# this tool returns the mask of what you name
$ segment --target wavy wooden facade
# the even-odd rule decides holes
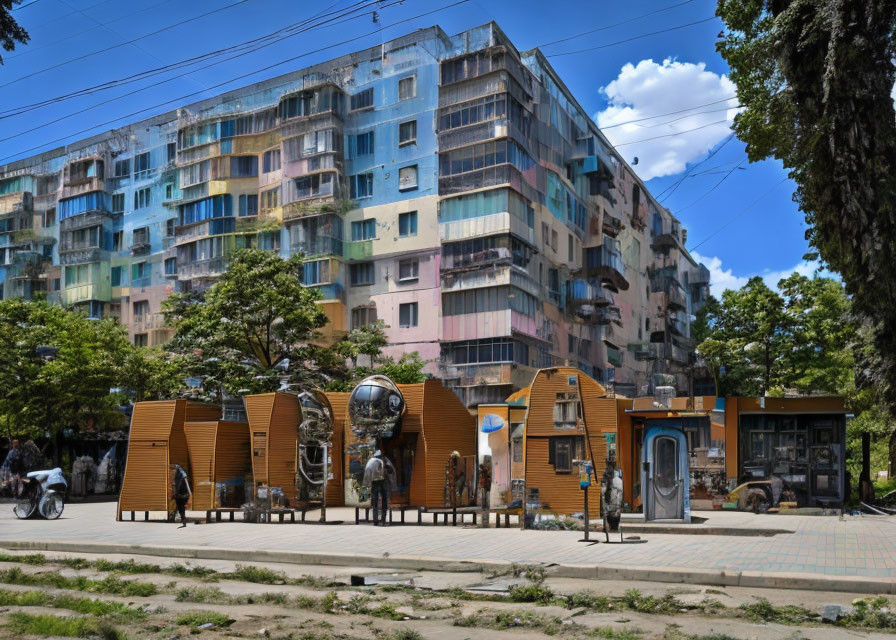
[[[223,421],[186,422],[184,428],[191,464],[191,473],[193,493],[192,510],[207,510],[220,507],[215,500],[215,483],[238,479],[244,479],[252,473],[249,427],[248,423]]]
[[[172,508],[169,477],[169,464],[179,464],[189,475],[190,471],[190,456],[183,425],[188,421],[216,420],[221,414],[221,407],[179,399],[166,401],[140,402],[135,404],[131,420],[128,452],[116,516],[120,520],[123,511],[170,512]]]
[[[607,397],[606,389],[580,370],[567,367],[554,367],[537,371],[527,395],[528,407],[525,422],[524,448],[525,484],[527,493],[534,489],[538,490],[539,500],[545,510],[560,514],[583,512],[583,497],[575,465],[569,472],[557,471],[550,461],[550,438],[569,436],[581,436],[584,440],[584,456],[592,461],[596,480],[605,472],[607,452],[606,433],[616,433],[617,427],[616,399]],[[577,393],[581,404],[581,416],[574,428],[563,428],[555,422],[554,413],[559,394]],[[600,515],[600,490],[589,492],[589,511],[593,518]]]
[[[476,456],[476,419],[452,391],[444,387],[438,379],[430,379],[422,383],[397,385],[405,400],[405,411],[398,434],[394,438],[383,442],[384,453],[392,460],[412,448],[413,460],[409,489],[406,496],[395,496],[400,499],[405,499],[409,505],[431,508],[443,507],[445,500],[445,471],[450,454],[456,450],[461,456]],[[344,426],[346,455],[344,464],[346,483],[350,480],[348,476],[348,447],[358,441],[351,429],[347,416]]]
[[[297,429],[301,421],[301,410],[298,397],[292,394],[280,393],[268,393],[245,396],[245,406],[249,422],[253,477],[256,483],[264,483],[271,487],[279,487],[291,504],[296,502],[297,492],[296,483],[298,438]]]

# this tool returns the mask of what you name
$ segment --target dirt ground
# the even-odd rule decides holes
[[[874,606],[875,613],[854,624],[841,620],[840,626],[824,622],[816,615],[823,605],[839,605],[846,613],[870,597],[838,593],[567,579],[550,577],[550,568],[520,566],[508,576],[439,572],[401,573],[363,568],[243,563],[209,560],[189,562],[153,557],[50,553],[45,557],[0,551],[0,638],[78,636],[82,637],[175,639],[266,638],[301,640],[464,640],[556,637],[577,639],[644,640],[819,639],[895,637],[894,602],[878,600]],[[86,598],[117,610],[104,612],[85,610],[97,606]],[[66,618],[68,627],[57,627],[55,618]],[[69,624],[75,618],[88,618],[82,626]]]

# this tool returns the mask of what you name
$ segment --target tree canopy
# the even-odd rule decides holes
[[[866,322],[877,356],[871,360],[865,381],[878,387],[892,408],[896,408],[896,165],[896,114],[891,94],[896,76],[896,3],[891,0],[718,0],[717,13],[728,26],[717,48],[729,65],[743,111],[736,116],[733,129],[746,144],[751,162],[771,157],[779,158],[798,187],[794,197],[808,221],[807,239],[826,264],[841,274],[856,311]]]
[[[16,43],[25,44],[29,43],[30,37],[26,30],[18,24],[11,14],[14,5],[22,3],[22,0],[0,0],[0,45],[4,51],[12,51],[16,48]],[[0,64],[3,64],[3,59],[0,55]]]

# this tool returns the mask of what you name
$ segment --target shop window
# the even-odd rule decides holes
[[[350,97],[350,109],[354,111],[362,109],[373,108],[373,88],[368,88]]]
[[[399,282],[410,282],[418,280],[419,263],[418,259],[413,259],[399,260]]]
[[[416,164],[411,166],[399,169],[399,191],[404,191],[416,189],[418,188],[418,169]]]
[[[358,263],[351,264],[349,269],[350,275],[350,282],[351,286],[362,286],[374,284],[375,278],[375,270],[373,262]]]
[[[416,97],[416,76],[414,75],[400,79],[398,83],[398,96],[400,101],[410,99]]]
[[[417,131],[417,120],[411,120],[413,121],[404,122],[399,125],[399,146],[414,144],[416,143]]]
[[[404,303],[399,305],[399,326],[402,328],[418,327],[418,305],[417,301],[412,303]]]
[[[416,210],[411,212],[402,213],[398,215],[399,231],[399,237],[409,237],[417,235],[417,214]]]

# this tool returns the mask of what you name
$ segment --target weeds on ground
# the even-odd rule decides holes
[[[285,605],[290,604],[289,595],[282,593],[269,593],[238,595],[230,595],[215,587],[206,587],[191,586],[178,589],[175,594],[175,601],[206,604],[243,605],[248,604],[262,604]],[[313,607],[299,607],[303,608],[315,608]]]
[[[32,635],[48,637],[54,636],[86,638],[99,636],[103,640],[126,640],[127,636],[106,620],[89,617],[67,618],[50,615],[34,615],[17,612],[9,615],[9,621],[7,626],[11,632],[19,636]]]
[[[414,630],[405,628],[393,631],[381,637],[381,640],[424,640],[424,638],[421,634]]]
[[[286,584],[289,580],[283,572],[276,572],[264,567],[260,567],[236,564],[235,571],[222,575],[228,579],[254,583],[275,585]]]
[[[643,640],[640,631],[621,629],[615,629],[611,627],[599,627],[591,630],[588,635],[593,638],[598,638],[602,640]]]
[[[178,616],[174,621],[174,625],[189,626],[195,629],[204,624],[211,623],[219,627],[224,627],[228,626],[234,622],[234,620],[223,614],[211,611],[197,611],[186,612]]]
[[[818,616],[814,613],[804,608],[789,605],[777,607],[764,598],[757,598],[756,603],[744,604],[738,607],[748,619],[755,621],[775,622],[783,624],[797,625],[816,620]]]
[[[458,617],[454,620],[454,625],[460,627],[475,627],[502,630],[517,628],[525,628],[539,631],[547,635],[555,635],[564,627],[563,622],[559,617],[542,615],[528,610],[516,610],[514,611],[481,611],[476,614]],[[564,625],[569,629],[575,628],[571,625]]]
[[[44,565],[46,562],[46,558],[41,554],[15,555],[14,554],[0,553],[0,562],[17,563],[22,563],[32,565]]]
[[[852,602],[853,612],[837,621],[837,625],[856,626],[875,629],[896,629],[896,612],[888,599],[884,597],[857,599]]]
[[[95,600],[88,598],[80,598],[63,594],[55,595],[40,591],[12,591],[0,589],[0,606],[16,606],[20,607],[39,606],[67,609],[78,613],[91,615],[99,617],[109,617],[123,622],[143,620],[148,616],[144,610],[132,608],[118,602]]]
[[[549,588],[545,587],[540,584],[531,584],[527,585],[511,585],[509,589],[509,597],[513,602],[546,604],[550,602],[554,599],[554,592]]]
[[[123,580],[114,574],[108,576],[101,580],[94,580],[81,576],[72,578],[63,576],[57,572],[45,572],[34,574],[28,574],[16,567],[0,572],[0,583],[13,584],[25,586],[47,586],[62,589],[93,592],[132,597],[147,597],[157,594],[157,587],[154,584]]]

